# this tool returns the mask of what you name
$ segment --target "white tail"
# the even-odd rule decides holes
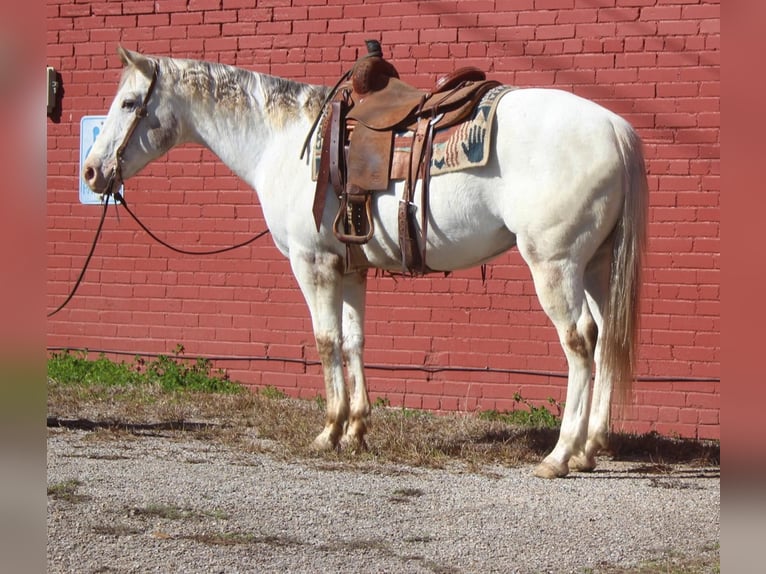
[[[614,241],[609,292],[605,311],[600,369],[605,369],[613,379],[618,398],[624,405],[631,393],[637,356],[638,333],[640,324],[642,273],[642,263],[647,234],[648,184],[641,140],[633,128],[620,120],[615,128],[620,144],[625,172],[625,193],[622,213],[614,231]]]

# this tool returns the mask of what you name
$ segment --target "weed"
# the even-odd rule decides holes
[[[137,507],[130,509],[129,515],[153,518],[158,518],[170,520],[182,520],[194,518],[213,518],[220,519],[227,518],[226,514],[220,511],[200,511],[188,508],[181,508],[176,506],[163,504],[150,504],[144,507]]]
[[[189,517],[189,511],[173,506],[161,504],[150,504],[145,507],[137,507],[130,510],[129,514],[132,516],[139,516],[151,518],[159,518],[171,520],[180,520]]]
[[[373,403],[372,406],[374,408],[385,408],[390,407],[391,404],[389,399],[386,397],[377,397]]]
[[[548,403],[557,409],[557,414],[555,415],[545,406],[535,406],[529,400],[525,399],[518,392],[514,394],[514,402],[518,404],[522,404],[526,406],[528,410],[521,409],[517,410],[501,412],[494,410],[483,411],[479,413],[479,418],[490,421],[500,421],[512,425],[518,425],[526,427],[537,428],[556,429],[560,427],[560,418],[563,405],[559,404],[552,398],[548,398]]]
[[[124,363],[115,363],[106,358],[104,354],[100,354],[96,360],[88,360],[86,351],[65,351],[60,353],[53,352],[48,360],[48,376],[61,384],[75,384],[89,386],[94,384],[109,385],[123,385],[139,383],[142,378],[140,374]]]
[[[256,536],[252,534],[244,532],[209,532],[184,537],[203,544],[221,546],[243,545],[264,544],[270,546],[278,547],[299,546],[303,544],[301,541],[294,537],[277,535]]]
[[[423,410],[411,409],[402,406],[398,411],[401,417],[407,419],[416,419],[429,418],[433,416],[431,412]]]
[[[279,400],[287,398],[287,395],[282,391],[271,385],[268,385],[260,390],[260,394],[264,397],[273,400]]]
[[[131,363],[110,361],[102,352],[96,359],[87,359],[87,351],[74,351],[52,352],[48,360],[48,377],[62,385],[72,385],[112,387],[138,386],[155,384],[160,386],[164,391],[182,391],[228,393],[238,393],[242,391],[242,386],[229,380],[228,374],[221,370],[214,370],[209,359],[200,358],[189,360],[183,358],[184,347],[178,344],[172,356],[160,355],[150,361],[137,355]]]
[[[90,498],[86,495],[78,494],[77,491],[79,487],[82,483],[76,479],[72,479],[59,483],[55,483],[47,487],[47,495],[52,497],[57,500],[63,500],[67,502],[74,503],[83,502]]]

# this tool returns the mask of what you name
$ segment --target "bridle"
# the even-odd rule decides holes
[[[123,181],[122,176],[122,166],[124,159],[124,153],[131,139],[141,120],[148,115],[147,107],[148,103],[157,83],[159,66],[159,62],[153,62],[152,71],[152,75],[147,92],[140,106],[136,108],[133,120],[120,145],[115,152],[115,165],[109,179],[106,192],[104,193],[107,197],[115,195],[114,187]]]

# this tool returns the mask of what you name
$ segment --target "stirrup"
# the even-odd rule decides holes
[[[374,227],[371,204],[371,197],[368,193],[364,199],[365,214],[366,220],[357,222],[367,227],[367,234],[349,233],[345,231],[347,220],[348,222],[349,205],[348,194],[344,193],[341,199],[341,204],[334,221],[333,226],[333,231],[336,238],[343,243],[360,244],[365,244],[371,239],[374,233]],[[353,220],[350,220],[351,227],[355,227]],[[361,202],[357,201],[353,202],[358,206]],[[351,205],[352,214],[353,219],[353,205]]]

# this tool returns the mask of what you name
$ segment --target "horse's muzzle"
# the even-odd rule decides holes
[[[101,196],[108,194],[114,189],[114,185],[118,183],[116,174],[114,169],[106,170],[104,165],[100,160],[88,158],[83,165],[81,176],[89,188],[95,193]]]

